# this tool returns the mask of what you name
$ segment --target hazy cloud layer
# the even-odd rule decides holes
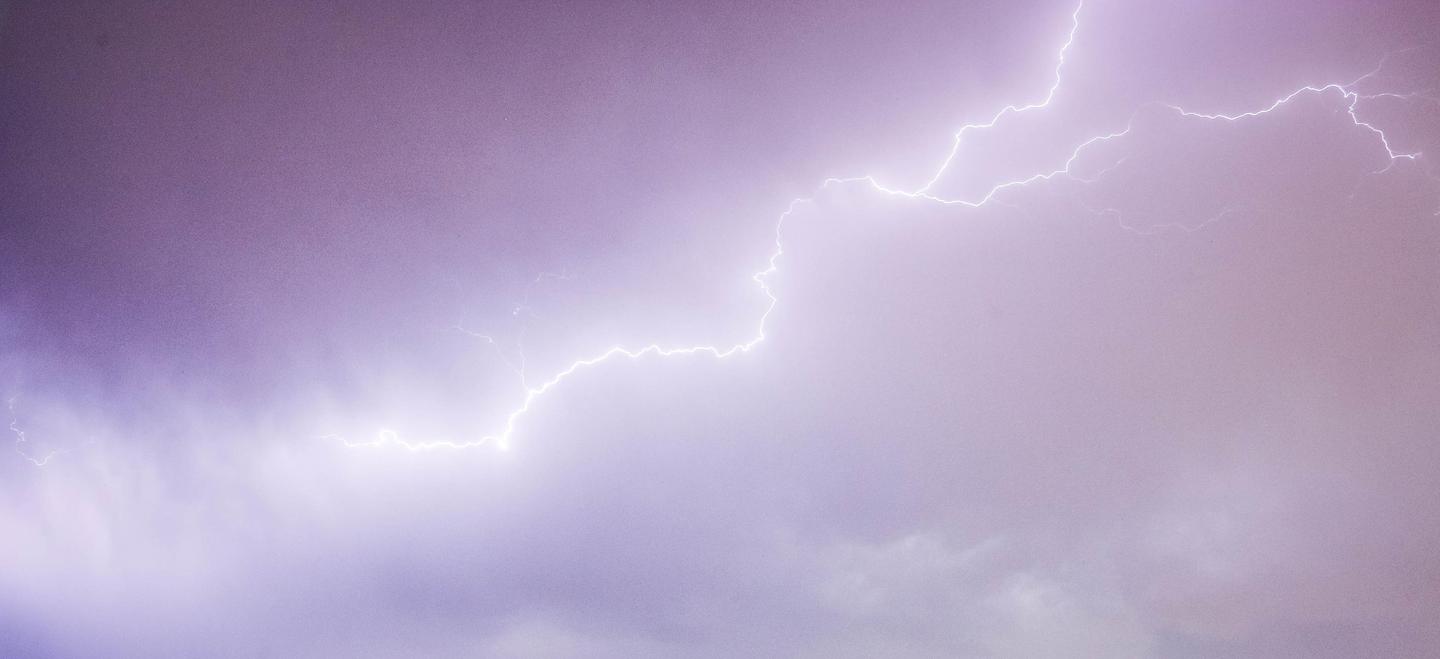
[[[1438,11],[1426,3],[1324,3],[1326,7],[1094,1],[1084,8],[1052,103],[972,134],[930,191],[938,198],[976,200],[1008,181],[1055,174],[1001,190],[980,209],[885,193],[862,181],[819,185],[827,177],[873,176],[886,186],[914,191],[943,163],[955,128],[1044,98],[1075,6],[1045,2],[584,7],[521,5],[170,7],[0,4],[0,385],[11,406],[14,453],[0,460],[0,653],[7,656],[950,657],[1421,657],[1440,644],[1440,224]],[[799,196],[785,221],[765,339],[745,354],[620,358],[578,372],[530,403],[509,446],[408,451],[394,439],[462,441],[501,431],[528,387],[609,346],[732,344],[748,340],[768,300],[748,277],[767,265],[777,217]],[[1263,116],[1212,119],[1261,109],[1305,86],[1349,82],[1385,66],[1353,87],[1303,92]]]

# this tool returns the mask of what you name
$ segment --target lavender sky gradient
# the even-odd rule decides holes
[[[629,657],[1425,657],[1440,647],[1440,174],[1440,11],[1436,2],[1087,1],[986,2],[666,3],[0,2],[0,394],[10,401],[12,451],[0,455],[0,656]],[[727,355],[614,355],[527,399],[526,390],[612,347],[750,346]],[[926,194],[960,127],[1029,106],[973,131]]]

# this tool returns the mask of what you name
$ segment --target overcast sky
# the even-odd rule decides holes
[[[978,657],[1338,658],[1431,656],[1440,641],[1440,166],[1440,8],[1432,2],[1064,1],[680,3],[0,2],[0,394],[9,404],[8,450],[0,454],[0,655],[19,657]]]

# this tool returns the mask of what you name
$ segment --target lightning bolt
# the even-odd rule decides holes
[[[351,448],[397,447],[413,451],[491,446],[506,451],[521,420],[533,410],[538,401],[574,375],[612,361],[703,355],[722,360],[750,352],[766,340],[768,322],[779,301],[770,283],[784,254],[783,232],[785,223],[801,206],[810,205],[827,189],[852,186],[890,197],[942,205],[978,209],[999,201],[1005,192],[1062,177],[1085,184],[1095,182],[1126,163],[1123,157],[1089,178],[1072,174],[1072,168],[1091,147],[1130,135],[1142,110],[1157,107],[1187,119],[1216,122],[1239,122],[1260,118],[1303,96],[1337,94],[1352,125],[1372,137],[1384,153],[1387,163],[1373,174],[1383,174],[1402,162],[1420,162],[1423,153],[1397,151],[1384,130],[1361,118],[1358,106],[1363,101],[1383,98],[1440,103],[1436,98],[1420,93],[1361,93],[1356,88],[1379,73],[1390,56],[1403,51],[1387,54],[1374,69],[1350,81],[1307,85],[1292,91],[1259,108],[1231,114],[1190,110],[1172,103],[1154,102],[1141,105],[1120,128],[1079,141],[1055,168],[997,184],[984,193],[971,198],[944,197],[933,192],[959,158],[967,135],[994,128],[1011,117],[1047,109],[1061,91],[1067,55],[1078,38],[1082,2],[1071,14],[1071,26],[1057,53],[1052,82],[1038,101],[1005,106],[983,121],[965,124],[955,131],[945,158],[928,179],[916,189],[905,189],[884,184],[870,176],[824,179],[810,196],[793,199],[776,220],[773,247],[765,267],[750,277],[766,301],[749,337],[731,344],[666,347],[656,343],[633,349],[617,345],[573,362],[536,385],[529,385],[524,370],[523,348],[518,351],[518,363],[505,355],[493,337],[456,327],[460,331],[487,342],[519,377],[524,394],[519,406],[509,412],[500,431],[471,440],[406,440],[395,430],[381,429],[373,441],[353,442],[336,435],[325,436]],[[1154,233],[1171,228],[1193,233],[1235,212],[1229,205],[1198,224],[1165,223],[1143,230],[1121,223],[1122,228],[1139,233]],[[1090,209],[1095,214],[1119,214],[1115,209]],[[513,313],[528,312],[528,288],[525,301]],[[531,286],[547,277],[543,273]],[[1440,180],[1426,169],[1430,179]]]

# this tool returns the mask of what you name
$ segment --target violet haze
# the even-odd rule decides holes
[[[1429,657],[1440,643],[1440,152],[1440,6],[1432,2],[1143,0],[774,3],[0,2],[0,394],[8,404],[8,450],[0,454],[0,657]]]

